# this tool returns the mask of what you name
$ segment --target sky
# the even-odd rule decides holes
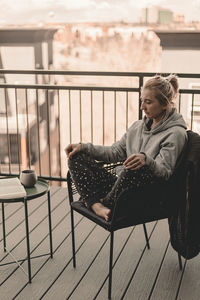
[[[141,14],[141,10],[142,8],[154,5],[158,5],[162,7],[171,9],[176,14],[184,14],[186,18],[186,21],[200,21],[200,0],[121,0],[0,0],[0,25],[9,24],[21,24],[43,22],[85,22],[94,21],[105,22],[114,21],[137,22]]]

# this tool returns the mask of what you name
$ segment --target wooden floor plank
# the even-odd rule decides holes
[[[0,267],[0,300],[28,299],[35,300],[44,299],[61,300],[65,299],[76,300],[103,300],[107,299],[108,283],[107,284],[108,266],[109,240],[106,240],[109,233],[80,215],[75,213],[76,234],[77,268],[73,269],[72,260],[70,211],[67,190],[66,188],[51,187],[51,200],[54,256],[52,260],[47,256],[31,260],[33,280],[32,284],[28,284],[26,275],[14,264]],[[146,300],[168,300],[175,299],[181,279],[181,272],[179,272],[177,254],[169,244],[169,232],[167,220],[162,220],[155,226],[155,222],[147,224],[148,234],[154,229],[150,240],[151,250],[145,249],[145,241],[142,226],[138,225],[135,229],[129,228],[115,232],[114,245],[114,262],[117,261],[113,269],[113,295],[112,300],[135,300],[139,299]],[[49,252],[47,201],[45,196],[28,203],[29,213],[30,237],[32,256]],[[18,257],[26,256],[25,230],[24,219],[24,205],[19,204],[10,204],[5,207],[7,240],[8,249],[14,247],[13,254]],[[199,276],[200,262],[198,256],[187,262],[177,300],[200,300],[200,283]],[[1,236],[0,259],[4,262],[13,260],[9,257],[5,257],[3,250],[2,236]],[[23,262],[25,269],[27,268],[27,262]],[[2,233],[2,224],[0,224],[0,230]]]
[[[18,210],[22,210],[24,206],[22,203],[19,203],[17,206],[19,207],[17,208],[16,209],[16,204],[12,204],[10,203],[8,204],[4,204],[5,218],[5,220],[7,220],[17,213]],[[2,217],[0,221],[0,226],[2,226]],[[1,208],[3,206],[1,205],[0,205]],[[1,214],[2,216],[2,211]]]
[[[135,227],[135,228],[122,253],[113,269],[113,274],[112,295],[112,299],[121,299],[122,296],[127,286],[128,281],[129,281],[132,274],[137,265],[140,258],[143,254],[145,250],[146,244],[144,233],[142,224]],[[98,300],[102,299],[106,299],[108,291],[108,287],[106,283],[97,298]],[[153,229],[155,225],[155,221],[146,225],[148,233],[149,235]],[[107,252],[107,257],[109,254]],[[151,243],[151,237],[150,240]]]
[[[99,288],[101,287],[105,280],[108,274],[109,258],[108,254],[109,252],[109,239],[108,241],[105,245],[97,258],[91,267],[70,298],[70,299],[74,300],[87,299],[89,300],[94,299],[97,293]],[[129,235],[133,229],[131,228],[127,228],[122,231],[120,230],[116,232],[115,233],[115,244],[113,261],[115,261],[125,242]],[[87,252],[85,253],[81,253],[83,256],[83,260],[86,254],[88,256]],[[77,272],[79,270],[77,265]]]
[[[161,270],[157,281],[153,292],[151,298],[151,300],[164,299],[175,299],[180,280],[182,275],[182,270],[181,272],[179,268],[178,257],[177,252],[172,248],[170,244],[169,245]],[[184,260],[182,260],[182,263],[184,263]]]
[[[59,297],[59,299],[65,299],[69,297],[73,290],[79,282],[84,275],[87,269],[92,262],[98,254],[106,240],[107,240],[108,234],[107,232],[98,226],[96,226],[95,230],[94,230],[78,252],[77,255],[77,268],[75,269],[73,268],[72,263],[65,269],[61,277],[57,280],[53,286],[45,296],[44,299],[54,299]],[[83,235],[82,226],[78,226],[77,230],[79,234],[77,235],[76,239],[77,243],[79,240],[79,236]],[[85,222],[89,224],[94,226],[94,223],[88,222],[85,218]],[[58,296],[58,290],[60,291],[59,296]],[[85,232],[85,225],[84,230]]]
[[[151,237],[150,250],[145,252],[140,263],[126,294],[124,299],[128,300],[133,299],[135,300],[148,299],[153,285],[164,254],[164,252],[168,243],[169,238],[169,234],[168,229],[166,225],[167,220],[159,221]]]
[[[180,291],[178,295],[177,300],[187,299],[194,300],[199,300],[200,298],[200,262],[199,255],[194,258],[190,260],[188,260],[186,266],[183,277],[182,283],[180,289]]]
[[[63,236],[63,230],[69,236],[61,245],[57,250],[54,255],[53,259],[48,261],[36,275],[31,286],[28,284],[19,295],[16,299],[27,299],[31,295],[35,299],[39,299],[45,295],[45,294],[60,274],[60,272],[63,277],[62,271],[69,266],[70,269],[72,269],[72,258],[71,241],[71,237],[68,232],[63,223],[62,226],[59,226],[56,231],[55,238],[58,241],[53,243],[57,246],[61,241],[59,236]],[[92,224],[85,224],[87,223],[84,219],[79,223],[78,227],[84,226],[85,230],[84,233],[79,233],[80,231],[77,232],[78,241],[77,242],[77,249],[82,244],[84,240],[93,228],[95,226]],[[48,295],[47,299],[58,299],[62,295],[63,291],[57,290],[57,294],[56,298],[51,298],[51,289]],[[33,266],[33,272],[35,273],[41,266],[41,262],[37,261]],[[68,225],[67,227],[69,230],[69,217],[66,225]],[[80,220],[78,215],[76,222]],[[67,277],[62,279],[67,281]],[[34,289],[31,288],[34,287]]]

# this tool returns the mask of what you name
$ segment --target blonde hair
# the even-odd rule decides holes
[[[164,106],[168,104],[174,105],[173,104],[173,99],[177,97],[179,87],[178,82],[178,77],[174,74],[173,74],[168,75],[170,76],[164,77],[160,75],[156,75],[148,80],[146,82],[142,88],[142,89],[146,89],[153,90],[155,94],[156,99],[158,99],[159,103]]]

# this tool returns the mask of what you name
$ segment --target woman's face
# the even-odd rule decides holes
[[[143,89],[141,93],[141,110],[143,110],[147,118],[153,119],[156,123],[160,121],[162,118],[166,110],[167,106],[167,105],[164,106],[160,104],[158,100],[155,96],[155,92],[149,89]]]

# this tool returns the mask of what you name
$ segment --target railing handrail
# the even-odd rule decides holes
[[[4,69],[0,69],[0,74],[37,74],[58,75],[77,75],[84,76],[82,75],[91,76],[121,76],[130,77],[134,76],[141,77],[150,77],[156,75],[154,74],[159,74],[164,76],[168,76],[172,73],[160,72],[126,72],[112,71],[114,72],[106,71],[72,71],[54,70],[36,69],[22,70]],[[178,77],[183,78],[200,78],[200,73],[175,73]]]
[[[47,84],[42,85],[40,84],[5,84],[0,83],[0,88],[8,88],[35,89],[59,90],[87,90],[106,91],[124,91],[137,92],[139,91],[139,87],[135,88],[124,87],[120,87],[96,86],[82,86],[72,85],[74,86],[69,85],[65,85]]]
[[[48,84],[43,85],[39,84],[12,84],[0,83],[0,88],[8,88],[27,89],[33,89],[58,90],[85,90],[104,91],[115,91],[138,92],[140,91],[140,87],[133,88],[127,87],[119,87],[99,86],[80,86],[72,85],[74,86],[68,85],[64,85]],[[179,93],[186,94],[200,94],[200,89],[179,89]]]

